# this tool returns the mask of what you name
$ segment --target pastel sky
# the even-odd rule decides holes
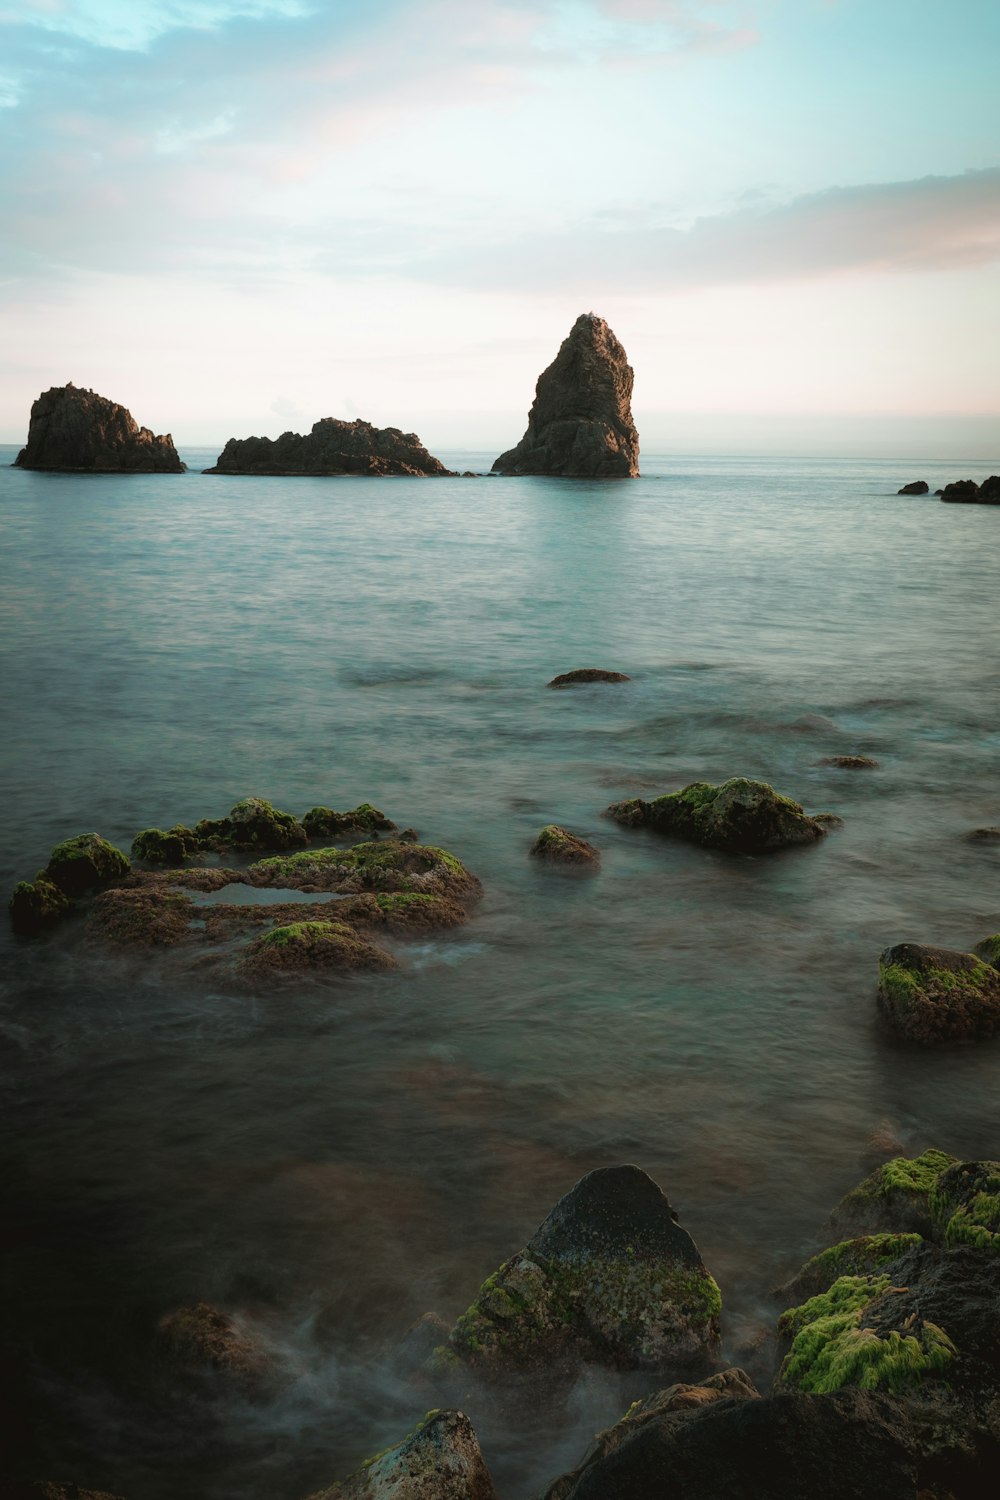
[[[856,447],[986,457],[1000,455],[1000,7],[995,0],[124,0],[0,0],[0,441],[23,442],[31,402],[42,388],[72,380],[128,404],[139,421],[190,444],[303,427],[326,414],[415,428],[432,447],[504,447],[519,437],[536,378],[581,310],[607,317],[636,368],[635,412],[646,444],[679,451]]]

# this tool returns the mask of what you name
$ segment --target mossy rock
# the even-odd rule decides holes
[[[397,825],[370,803],[363,803],[351,811],[341,812],[324,807],[315,807],[303,816],[302,825],[310,839],[335,839],[342,836],[396,831]]]
[[[892,1288],[888,1276],[840,1277],[829,1290],[786,1312],[779,1321],[779,1333],[791,1339],[791,1346],[778,1374],[777,1385],[815,1394],[826,1394],[848,1386],[900,1394],[911,1390],[924,1379],[948,1369],[958,1352],[948,1333],[932,1321],[909,1315],[904,1321],[905,1330],[877,1327],[879,1299],[904,1297],[908,1290]]]
[[[131,867],[128,858],[118,849],[96,833],[79,835],[64,841],[54,847],[41,877],[55,885],[69,897],[74,897],[128,876]]]
[[[200,853],[203,847],[202,842],[193,830],[183,825],[176,825],[168,830],[151,828],[140,831],[133,841],[131,848],[132,857],[154,865],[175,866]]]
[[[931,1208],[946,1245],[953,1246],[968,1245],[1000,1255],[1000,1161],[970,1161],[958,1163],[950,1167],[937,1178],[930,1197]]]
[[[346,1479],[314,1494],[309,1500],[497,1500],[496,1493],[471,1422],[462,1412],[455,1410],[436,1410],[428,1413],[407,1436],[398,1443],[366,1460],[357,1471]]]
[[[579,836],[558,825],[546,825],[540,832],[531,848],[532,856],[549,863],[577,867],[595,867],[601,858],[597,848]]]
[[[525,1247],[490,1276],[430,1362],[432,1372],[445,1376],[455,1367],[467,1366],[490,1378],[531,1373],[558,1387],[573,1382],[583,1362],[616,1369],[667,1372],[679,1379],[713,1361],[718,1353],[721,1297],[694,1244],[655,1183],[634,1166],[598,1170],[587,1175],[559,1202]]]
[[[877,1272],[923,1242],[920,1234],[885,1232],[851,1238],[824,1250],[807,1261],[795,1276],[776,1294],[787,1305],[801,1302],[827,1291],[834,1282],[844,1276],[860,1276]]]
[[[1000,970],[1000,932],[986,938],[976,945],[973,951],[974,955],[992,967]]]
[[[464,924],[468,917],[463,907],[448,898],[426,893],[399,891],[375,894],[371,893],[348,897],[336,904],[337,918],[353,926],[380,927],[399,933],[421,933],[448,929]]]
[[[983,1039],[1000,1031],[1000,972],[975,954],[905,942],[885,950],[880,957],[878,999],[881,1012],[892,1029],[904,1039],[923,1044]]]
[[[302,973],[331,974],[384,970],[398,967],[397,961],[391,954],[362,936],[352,927],[336,921],[303,921],[275,928],[252,943],[242,962],[243,970],[255,973]]]
[[[931,1208],[931,1194],[941,1174],[955,1163],[956,1158],[945,1152],[931,1148],[914,1158],[896,1157],[878,1167],[840,1201],[831,1216],[831,1227],[876,1235],[886,1232],[900,1234],[914,1233],[929,1238],[934,1232],[934,1219]]]
[[[442,896],[467,905],[481,894],[481,883],[452,855],[438,847],[387,840],[356,845],[348,849],[325,848],[265,859],[252,865],[247,873],[255,885],[360,894],[368,891],[385,894],[404,892]]]
[[[649,801],[636,797],[610,806],[606,813],[623,826],[648,828],[664,836],[679,838],[709,848],[732,852],[761,853],[815,842],[827,832],[824,823],[807,815],[799,804],[781,795],[765,783],[742,777],[731,779],[717,786],[704,782],[693,783],[681,790]]]
[[[261,1342],[240,1331],[232,1318],[210,1304],[202,1302],[191,1306],[179,1308],[163,1316],[157,1325],[154,1347],[156,1362],[162,1372],[183,1381],[211,1379],[244,1391],[257,1387],[274,1374],[274,1363]]]
[[[14,930],[23,935],[34,935],[59,921],[71,908],[71,903],[65,893],[41,872],[34,882],[21,881],[16,885],[9,901],[9,911]]]
[[[130,948],[172,946],[191,940],[192,934],[191,923],[196,914],[196,908],[189,897],[177,889],[140,887],[112,889],[101,894],[96,898],[88,920],[88,932],[91,937],[117,947]]]
[[[277,810],[266,800],[250,796],[234,805],[227,817],[217,820],[202,820],[196,826],[194,834],[201,843],[217,849],[250,852],[301,848],[308,843],[308,836],[304,828],[292,814]]]

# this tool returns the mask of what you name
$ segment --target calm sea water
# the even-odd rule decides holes
[[[907,937],[965,948],[1000,926],[1000,847],[963,842],[969,828],[1000,823],[997,573],[1000,509],[894,496],[906,479],[982,478],[1000,465],[646,458],[640,482],[222,479],[197,474],[106,479],[0,471],[4,740],[3,885],[33,874],[58,838],[94,828],[125,848],[138,828],[219,815],[250,793],[295,812],[368,800],[458,855],[483,878],[486,898],[466,928],[410,949],[403,972],[337,988],[235,998],[182,978],[162,956],[139,971],[75,946],[73,930],[31,944],[3,935],[4,1218],[17,1462],[25,1471],[107,1486],[138,1500],[179,1495],[296,1499],[402,1434],[428,1402],[403,1384],[389,1349],[428,1308],[451,1318],[585,1170],[636,1161],[663,1186],[724,1289],[729,1349],[736,1355],[768,1310],[764,1294],[814,1248],[826,1211],[872,1162],[872,1134],[916,1152],[932,1143],[964,1156],[1000,1153],[1000,1049],[994,1044],[922,1055],[896,1046],[876,1026],[873,983],[879,949]],[[600,816],[612,800],[742,773],[846,821],[818,846],[767,859],[723,857],[618,828]],[[203,1298],[234,1312],[292,1362],[283,1396],[260,1407],[153,1408],[134,1393],[149,1331],[163,1310]],[[527,1442],[475,1409],[506,1497],[522,1497],[581,1453],[588,1432],[617,1414],[611,1395],[586,1390],[564,1443]],[[561,821],[602,847],[601,874],[583,881],[536,868],[526,851],[545,822]],[[553,674],[591,664],[632,674],[622,687],[548,692]],[[828,754],[874,754],[882,769],[852,774],[817,764]],[[443,455],[463,468],[488,466],[486,455]]]

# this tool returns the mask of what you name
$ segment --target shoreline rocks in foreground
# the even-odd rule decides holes
[[[881,1012],[892,1029],[906,1040],[926,1044],[986,1038],[1000,1032],[1000,972],[997,967],[996,937],[981,943],[979,953],[969,953],[917,943],[901,943],[887,949],[880,955],[878,1000]]]
[[[793,800],[780,795],[768,784],[740,776],[715,786],[705,782],[693,783],[679,791],[647,801],[641,798],[628,799],[608,807],[607,815],[624,826],[647,828],[662,835],[677,838],[706,847],[732,852],[758,853],[815,842],[826,833],[831,815],[810,816]]]
[[[329,476],[352,475],[385,476],[446,476],[452,473],[424,447],[417,435],[391,427],[380,430],[364,420],[346,421],[330,417],[318,420],[306,436],[288,431],[275,440],[263,437],[230,438],[213,467],[202,471],[207,474],[265,476]]]
[[[139,427],[129,411],[123,406],[88,389],[75,387],[71,382],[62,387],[53,387],[39,395],[31,407],[27,444],[18,454],[14,467],[50,471],[105,473],[183,473],[186,466],[181,462],[170,435],[156,436],[146,427]]]
[[[493,472],[512,475],[544,475],[583,478],[625,478],[638,476],[639,439],[630,409],[634,375],[623,347],[604,320],[589,312],[578,317],[552,363],[539,376],[525,434],[517,445],[494,460]]]

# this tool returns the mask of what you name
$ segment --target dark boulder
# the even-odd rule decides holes
[[[220,850],[233,850],[251,852],[267,849],[280,850],[300,848],[308,843],[308,836],[304,828],[293,815],[277,810],[267,800],[257,797],[247,797],[234,805],[227,817],[215,820],[202,820],[195,826],[194,835],[202,845]]]
[[[571,833],[559,825],[548,825],[541,830],[530,851],[533,856],[546,862],[577,867],[595,867],[601,858],[597,848],[579,836]]]
[[[307,920],[272,929],[251,944],[242,962],[243,972],[255,975],[289,975],[309,973],[322,977],[354,972],[369,972],[397,968],[397,960],[388,952],[362,935],[351,926],[338,921]]]
[[[130,862],[122,852],[96,833],[79,835],[64,841],[54,847],[41,877],[55,885],[68,896],[74,897],[126,877],[130,871]]]
[[[920,480],[907,483],[897,491],[897,495],[923,495],[929,493],[929,487],[926,481]]]
[[[1000,972],[974,954],[913,943],[902,943],[885,950],[880,957],[878,999],[881,1012],[892,1029],[906,1040],[927,1044],[961,1040],[978,1040],[1000,1032]]]
[[[657,1371],[679,1379],[712,1366],[718,1356],[721,1297],[690,1236],[679,1225],[674,1211],[656,1184],[635,1165],[593,1170],[562,1198],[523,1249],[490,1276],[430,1363],[432,1372],[445,1376],[458,1365],[490,1378],[533,1372],[551,1393],[571,1384],[582,1364],[591,1363],[613,1369]]]
[[[973,480],[960,480],[947,484],[943,489],[940,496],[944,502],[975,502],[979,500],[979,487]]]
[[[591,313],[579,316],[553,362],[539,377],[525,435],[517,446],[495,459],[492,471],[507,474],[596,478],[637,476],[639,445],[630,405],[634,378],[624,349],[604,320]]]
[[[344,1480],[315,1493],[309,1500],[496,1500],[496,1492],[471,1423],[464,1413],[456,1410],[430,1411],[412,1432],[396,1445],[369,1459],[353,1474]]]
[[[310,839],[334,839],[339,837],[395,831],[398,826],[370,803],[363,803],[351,811],[339,812],[322,806],[313,808],[302,817],[302,825]]]
[[[34,882],[20,881],[15,887],[9,902],[9,911],[14,930],[23,935],[34,935],[57,922],[70,910],[71,902],[63,891],[40,872]]]
[[[779,794],[767,784],[746,778],[733,778],[718,786],[699,781],[677,792],[648,801],[637,797],[608,807],[607,815],[627,827],[646,827],[662,835],[683,839],[706,847],[736,852],[758,853],[817,841],[826,831],[824,823],[807,815],[799,804]]]
[[[71,383],[44,391],[32,405],[27,443],[15,461],[16,466],[29,469],[104,473],[125,472],[181,473],[184,469],[170,436],[155,436],[147,428],[140,428],[125,407]]]
[[[396,428],[378,429],[366,421],[324,418],[314,424],[308,436],[287,432],[275,440],[261,437],[229,440],[214,466],[203,472],[211,474],[250,475],[297,475],[336,476],[340,475],[405,476],[445,475],[450,473],[439,460],[431,456],[414,433],[407,434]]]
[[[208,1303],[201,1302],[191,1306],[179,1308],[163,1316],[157,1326],[154,1343],[154,1358],[159,1373],[180,1384],[209,1381],[223,1384],[236,1390],[251,1391],[274,1375],[274,1362],[258,1339],[240,1330],[233,1318]]]
[[[197,855],[202,849],[202,843],[195,831],[183,825],[176,825],[169,830],[151,828],[140,831],[132,842],[131,851],[132,857],[152,864],[174,866],[181,864],[186,859]]]
[[[839,755],[824,758],[817,763],[821,765],[854,770],[879,768],[879,760],[863,755]]]
[[[1000,475],[992,475],[983,481],[979,488],[978,499],[980,503],[1000,504]]]
[[[562,688],[571,686],[598,683],[620,683],[632,680],[628,675],[620,672],[602,669],[586,668],[573,670],[558,675],[547,684],[551,688]]]
[[[968,842],[983,843],[1000,843],[1000,827],[994,826],[985,826],[968,831],[965,837]]]
[[[840,1235],[916,1234],[929,1237],[934,1231],[934,1218],[931,1208],[931,1194],[941,1173],[955,1164],[955,1158],[948,1153],[931,1148],[914,1158],[896,1157],[878,1166],[841,1200],[830,1216],[830,1227]]]

